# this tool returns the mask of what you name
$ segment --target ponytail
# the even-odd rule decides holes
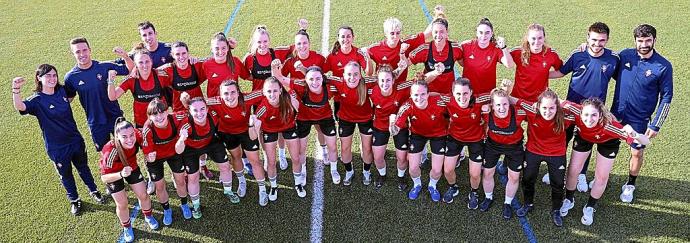
[[[212,41],[221,41],[225,42],[228,47],[228,51],[226,57],[226,64],[229,68],[232,73],[235,73],[235,66],[234,59],[232,55],[231,49],[228,42],[226,35],[222,32],[217,32],[212,39]]]
[[[111,141],[114,145],[118,154],[118,156],[120,160],[124,166],[129,166],[129,164],[123,148],[122,145],[118,139],[118,134],[119,136],[120,131],[125,130],[123,129],[133,128],[133,125],[123,117],[118,117],[115,122],[115,124],[113,130],[114,135]]]

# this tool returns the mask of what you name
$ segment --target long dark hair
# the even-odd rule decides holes
[[[335,55],[340,50],[341,46],[339,42],[336,37],[336,40],[331,51],[331,54]],[[337,35],[339,35],[339,30],[349,30],[354,38],[354,33],[353,29],[349,26],[341,26],[338,28]]]
[[[310,38],[306,30],[302,29],[298,31],[295,35],[295,36],[302,35],[306,36],[308,41],[310,42]],[[292,56],[294,57],[298,57],[297,52],[297,48],[294,48],[293,53],[292,51]]]
[[[45,75],[53,69],[56,73],[56,79],[57,77],[57,70],[53,65],[49,64],[42,64],[37,67],[35,75],[35,84],[36,86],[34,91],[37,92],[41,92],[42,90],[42,84],[39,78]],[[62,86],[59,81],[56,84],[55,90],[59,89]]]
[[[492,24],[488,18],[487,17],[483,17],[479,22],[477,25],[478,28],[481,25],[485,25],[489,27],[492,32],[492,36],[490,40],[490,42],[495,44],[496,42],[495,35],[496,37],[495,31],[494,33],[494,28]]]
[[[221,41],[225,42],[228,47],[228,51],[226,57],[226,64],[230,69],[233,74],[235,71],[235,65],[232,54],[226,35],[222,32],[218,32],[213,36],[212,41]]]
[[[119,158],[121,162],[124,166],[129,166],[129,164],[127,160],[127,157],[122,146],[122,145],[118,139],[118,136],[121,131],[130,128],[134,128],[134,126],[128,121],[123,117],[118,117],[115,122],[114,128],[113,129],[113,133],[114,135],[112,139],[112,142],[114,145],[118,154]]]
[[[283,122],[288,122],[290,118],[290,114],[293,109],[291,102],[291,98],[287,91],[283,88],[280,82],[274,77],[270,77],[265,80],[264,85],[264,86],[270,84],[277,84],[281,89],[281,94],[279,98],[279,109],[282,123]]]

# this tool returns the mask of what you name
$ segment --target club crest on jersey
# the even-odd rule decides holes
[[[161,61],[162,63],[166,63],[166,58],[165,57],[161,57]]]
[[[395,106],[399,106],[399,102],[398,101],[394,101],[394,104]],[[380,107],[379,106],[379,108],[380,108]]]
[[[430,118],[432,119],[430,120],[435,120],[436,117],[435,114],[432,114]]]
[[[477,118],[476,117],[476,114],[475,113],[471,113],[470,117],[473,119]]]
[[[645,76],[648,77],[652,75],[652,71],[648,69],[648,70],[645,71]]]
[[[547,67],[547,63],[545,62],[542,63],[542,64],[545,69]]]
[[[607,66],[609,65],[603,65],[601,68],[602,72],[605,73],[607,69]]]
[[[102,75],[101,74],[97,74],[96,78],[97,76],[97,79],[102,80]]]
[[[487,61],[491,62],[489,61],[491,61],[491,57],[489,56],[487,56]]]
[[[246,112],[244,111],[240,113],[242,114],[241,115],[244,117],[246,117]]]
[[[78,83],[78,85],[84,85],[85,84],[83,80],[80,80]]]
[[[595,139],[599,140],[601,136],[598,134],[596,136],[595,134]]]

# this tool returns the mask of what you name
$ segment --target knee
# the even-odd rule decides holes
[[[631,156],[634,158],[642,158],[644,152],[642,151],[644,150],[632,149],[631,150]]]

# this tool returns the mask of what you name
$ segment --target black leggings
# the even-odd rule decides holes
[[[566,156],[546,156],[535,154],[529,151],[525,151],[525,159],[526,165],[523,171],[522,185],[523,189],[525,203],[526,205],[533,204],[535,192],[535,183],[537,179],[541,162],[546,161],[550,180],[551,192],[552,210],[557,210],[561,208],[564,195],[564,181],[566,170],[565,163],[566,165]]]

